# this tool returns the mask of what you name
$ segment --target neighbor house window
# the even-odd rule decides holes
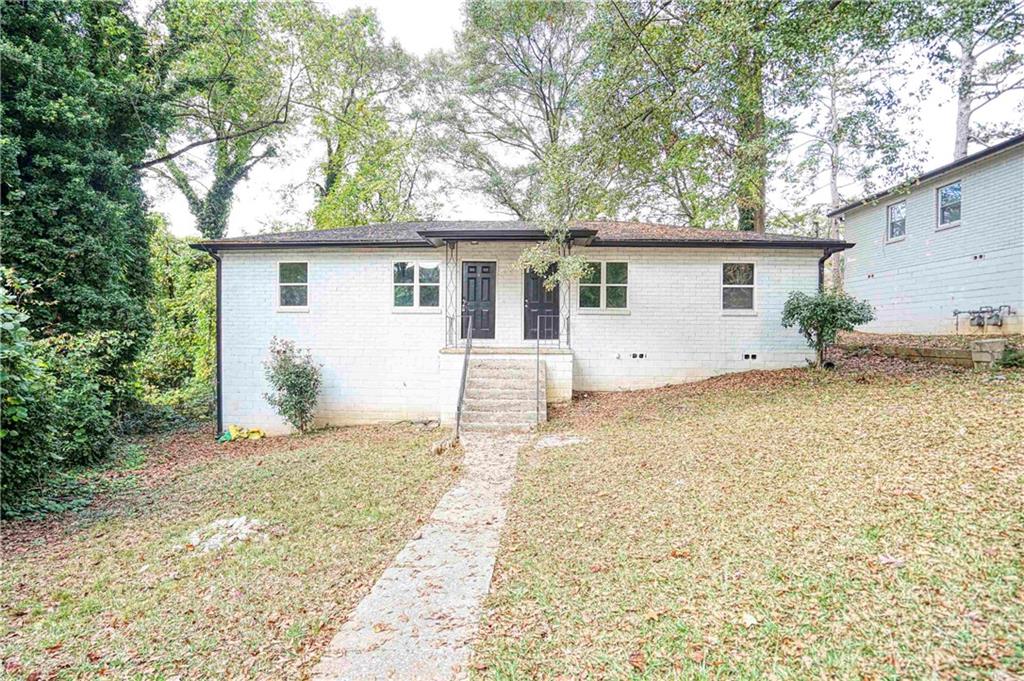
[[[892,241],[901,239],[905,236],[906,230],[906,200],[887,206],[887,240]]]
[[[420,307],[425,308],[439,308],[440,266],[439,262],[416,262],[404,261],[393,263],[393,303],[395,307],[404,308]]]
[[[939,188],[937,192],[937,198],[938,228],[954,226],[960,223],[961,215],[961,183],[958,181]]]
[[[754,263],[724,263],[722,277],[722,305],[724,310],[754,310]]]
[[[302,308],[308,306],[308,264],[304,262],[281,262],[279,266],[279,306],[283,308]]]
[[[591,262],[587,273],[580,280],[579,307],[585,309],[626,309],[628,301],[628,262]]]

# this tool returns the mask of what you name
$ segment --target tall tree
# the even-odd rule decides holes
[[[617,0],[611,3],[618,21],[610,24],[604,39],[618,55],[611,61],[615,68],[602,72],[602,79],[623,92],[611,100],[620,113],[610,112],[609,120],[640,123],[636,130],[655,129],[656,148],[641,141],[637,149],[648,154],[647,160],[632,153],[632,168],[640,170],[639,182],[664,185],[664,178],[689,180],[676,183],[681,212],[712,220],[726,197],[734,206],[737,227],[764,232],[766,221],[766,185],[787,142],[790,126],[787,112],[805,100],[817,85],[824,49],[857,10],[844,8],[841,3],[783,3],[767,0],[724,3],[708,0],[640,1],[626,4]],[[713,201],[702,200],[700,195],[710,190]],[[705,171],[693,166],[710,159]]]
[[[418,96],[417,62],[396,43],[386,41],[374,10],[354,9],[337,16],[311,4],[290,5],[291,28],[300,38],[298,45],[302,76],[294,104],[309,121],[314,138],[324,151],[324,160],[318,169],[315,187],[319,202],[312,215],[317,228],[330,228],[370,222],[414,219],[427,201],[422,192],[432,178],[416,105],[409,104]]]
[[[936,67],[938,77],[953,89],[957,104],[954,152],[954,159],[965,157],[971,142],[987,144],[990,140],[1022,132],[1020,122],[994,126],[972,126],[972,118],[982,109],[1010,92],[1024,91],[1024,3],[1020,0],[933,0],[922,4],[911,33],[926,46],[931,64]]]
[[[254,0],[167,0],[155,17],[161,28],[153,33],[164,38],[164,52],[172,57],[171,68],[177,94],[176,111],[178,124],[173,134],[163,141],[160,153],[136,166],[155,169],[184,195],[202,236],[217,239],[225,234],[235,189],[258,163],[276,156],[279,140],[288,131],[295,85],[299,75],[294,37],[282,31],[282,14],[290,7]]]
[[[29,302],[32,327],[42,334],[118,329],[128,336],[120,362],[128,362],[145,341],[151,325],[145,302],[151,287],[147,253],[151,229],[145,215],[145,200],[134,165],[142,160],[158,136],[172,121],[159,87],[161,65],[152,58],[144,33],[132,18],[128,3],[115,0],[39,0],[4,3],[0,52],[2,59],[2,137],[0,153],[4,262],[37,288]]]
[[[448,160],[471,178],[470,188],[486,195],[497,207],[521,219],[530,219],[537,211],[543,167],[552,149],[557,151],[560,167],[577,155],[570,150],[580,142],[580,94],[588,76],[587,54],[590,47],[587,31],[592,9],[584,3],[481,0],[469,0],[465,6],[465,23],[457,39],[454,57],[434,56],[430,89],[435,94],[431,107],[440,126],[442,147],[452,150]],[[594,207],[582,201],[577,208],[589,213]],[[601,186],[600,178],[594,178],[593,186]]]

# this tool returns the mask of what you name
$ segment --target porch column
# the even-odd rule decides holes
[[[445,241],[445,335],[445,347],[456,347],[458,343],[458,330],[461,319],[460,310],[461,306],[458,297],[458,285],[459,281],[457,243],[456,241]]]
[[[572,282],[566,281],[563,286],[564,292],[559,298],[560,313],[562,318],[565,340],[565,344],[567,348],[571,348],[571,329],[570,327]],[[571,255],[571,242],[566,241],[560,247],[561,256],[567,256]]]

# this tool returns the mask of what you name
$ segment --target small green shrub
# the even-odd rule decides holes
[[[298,350],[293,342],[279,339],[275,337],[270,346],[271,358],[265,365],[266,378],[274,390],[264,395],[265,399],[275,408],[278,414],[299,431],[307,431],[312,425],[314,412],[318,399],[321,382],[321,366],[314,362],[308,350]]]
[[[822,367],[825,350],[834,344],[840,331],[853,331],[857,325],[866,323],[874,319],[874,311],[869,303],[852,298],[841,292],[822,291],[814,295],[798,292],[792,292],[785,303],[782,319],[782,325],[787,328],[797,325],[801,334],[805,337],[809,346],[815,349],[817,366]]]
[[[1007,347],[1004,351],[1000,359],[995,362],[997,368],[1013,368],[1024,369],[1024,349]]]
[[[53,405],[52,420],[58,434],[55,447],[58,456],[66,466],[95,462],[111,451],[118,422],[117,412],[120,406],[126,405],[131,391],[120,378],[119,356],[126,341],[124,335],[117,332],[93,332],[79,335],[62,334],[39,342],[41,352],[45,353],[47,365],[57,384],[52,399]]]

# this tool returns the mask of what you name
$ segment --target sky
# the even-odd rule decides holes
[[[309,146],[308,141],[297,135],[275,163],[261,163],[255,167],[246,181],[237,187],[229,223],[228,236],[238,236],[266,231],[283,223],[302,222],[306,213],[313,207],[314,199],[311,190],[283,191],[289,188],[302,185],[321,158],[316,149]],[[456,30],[460,29],[462,0],[326,0],[322,3],[337,14],[353,7],[371,7],[376,10],[387,37],[395,39],[408,51],[422,57],[433,49],[452,49]],[[952,161],[955,103],[949,90],[937,84],[923,104],[919,121],[914,130],[907,130],[920,144],[925,159],[922,170]],[[174,233],[179,236],[198,237],[194,221],[180,192],[150,176],[143,181],[154,210],[166,216]],[[439,219],[508,219],[507,215],[490,206],[482,197],[456,193],[451,195],[435,217]],[[996,101],[977,121],[1005,120],[1013,114],[1013,107],[1020,98]],[[786,199],[781,192],[770,189],[768,200],[772,206],[785,205]],[[822,193],[812,197],[826,202],[827,196]]]

